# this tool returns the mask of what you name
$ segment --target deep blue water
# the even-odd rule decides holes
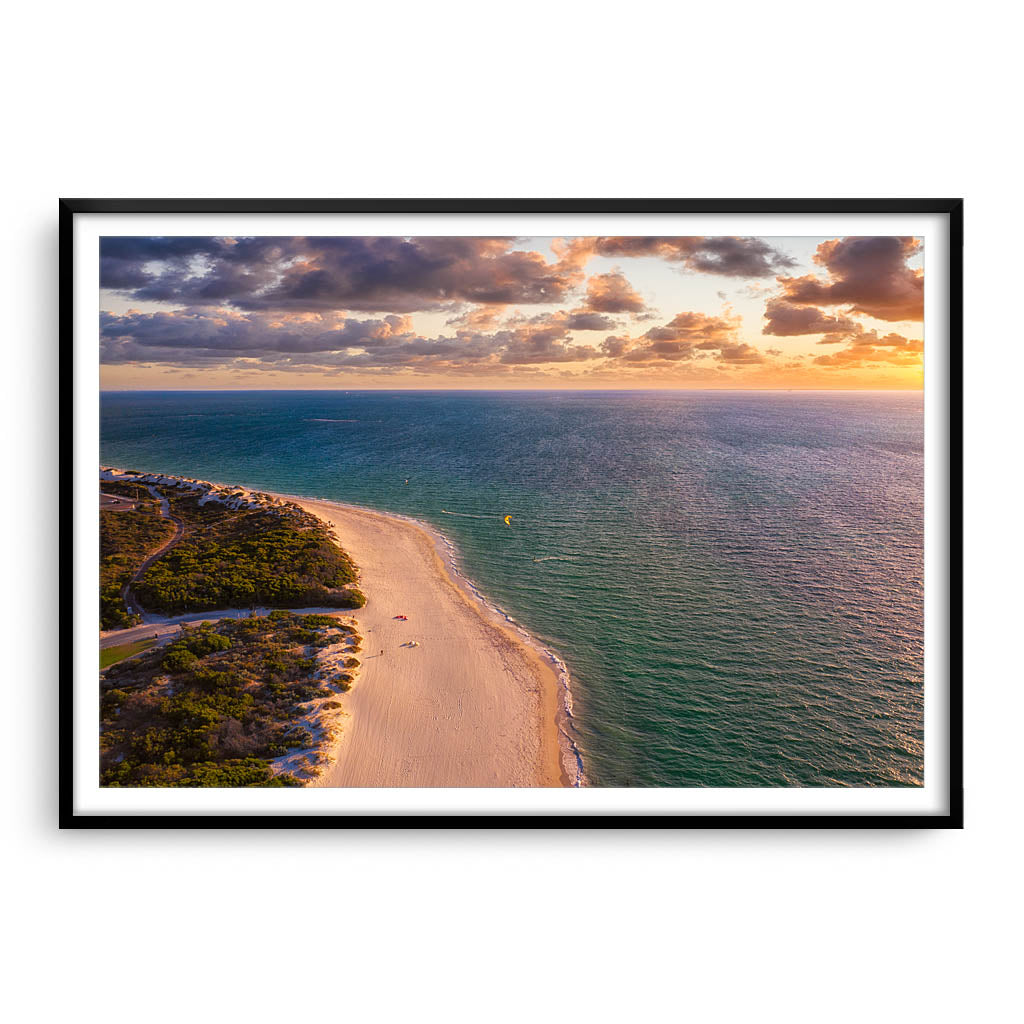
[[[104,394],[101,407],[101,459],[107,465],[196,477],[360,504],[415,516],[441,529],[457,545],[464,570],[485,593],[560,654],[570,668],[580,748],[589,785],[624,786],[920,785],[923,780],[923,402],[920,393],[580,392],[181,392]]]

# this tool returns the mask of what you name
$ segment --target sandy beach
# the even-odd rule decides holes
[[[557,722],[560,684],[553,668],[493,613],[454,580],[441,559],[434,539],[424,528],[406,520],[330,502],[290,498],[334,527],[339,543],[359,567],[367,605],[353,614],[363,635],[362,665],[353,689],[344,698],[344,714],[331,765],[313,785],[331,787],[516,787],[569,785],[561,760]]]

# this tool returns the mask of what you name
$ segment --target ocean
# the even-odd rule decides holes
[[[308,497],[328,498],[415,517],[438,529],[453,543],[461,570],[493,601],[565,661],[571,676],[575,736],[588,786],[920,786],[923,780],[923,400],[921,393],[807,392],[104,392],[101,402],[101,459],[105,465],[208,479]]]

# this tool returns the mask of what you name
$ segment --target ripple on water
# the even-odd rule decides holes
[[[103,462],[345,501],[412,516],[440,529],[455,544],[457,564],[483,595],[538,639],[572,678],[565,728],[582,757],[590,785],[921,785],[923,748],[922,408],[920,395],[700,393],[283,393],[109,394],[101,403]]]

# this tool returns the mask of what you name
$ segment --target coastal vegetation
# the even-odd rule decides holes
[[[100,510],[100,628],[106,630],[126,628],[139,620],[127,610],[122,595],[122,590],[149,554],[173,536],[174,528],[170,521],[160,515],[158,502],[144,490],[137,495],[138,488],[133,488],[130,494],[124,489],[125,485],[104,485],[104,489],[111,493],[124,495],[137,500],[137,507],[125,510]]]
[[[130,608],[166,615],[244,608],[254,609],[250,617],[186,625],[167,641],[151,637],[101,650],[101,785],[115,787],[297,786],[320,774],[342,705],[336,698],[352,685],[361,644],[353,626],[332,614],[298,614],[286,609],[300,607],[357,608],[366,602],[356,585],[358,572],[326,524],[297,505],[266,495],[178,478],[101,471],[101,490],[130,500],[133,505],[101,510],[101,629],[121,629],[139,621]],[[275,609],[263,617],[255,614],[257,606]]]
[[[318,774],[326,761],[325,746],[334,736],[332,725],[341,709],[335,697],[349,689],[354,677],[349,662],[360,641],[352,625],[330,615],[301,615],[277,609],[270,614],[183,627],[174,641],[110,666],[101,679],[101,785],[115,787],[252,787],[300,785]]]
[[[125,600],[125,587],[130,584],[133,603],[149,612],[168,616],[231,608],[359,608],[366,600],[356,585],[357,569],[336,543],[330,528],[296,504],[265,495],[174,478],[124,474],[120,480],[101,477],[101,490],[133,500],[134,508],[100,510],[100,627],[105,630],[126,628],[140,621]],[[148,566],[137,581],[131,582],[149,556],[174,537],[176,524],[182,535]]]
[[[357,576],[355,566],[336,544],[326,525],[293,503],[270,503],[249,507],[233,507],[220,501],[204,501],[202,495],[193,492],[179,493],[173,488],[161,487],[156,489],[169,500],[171,514],[183,522],[184,536],[149,567],[132,591],[145,610],[167,615],[236,607],[300,608],[307,607],[357,608],[365,604],[365,596],[354,586]]]

